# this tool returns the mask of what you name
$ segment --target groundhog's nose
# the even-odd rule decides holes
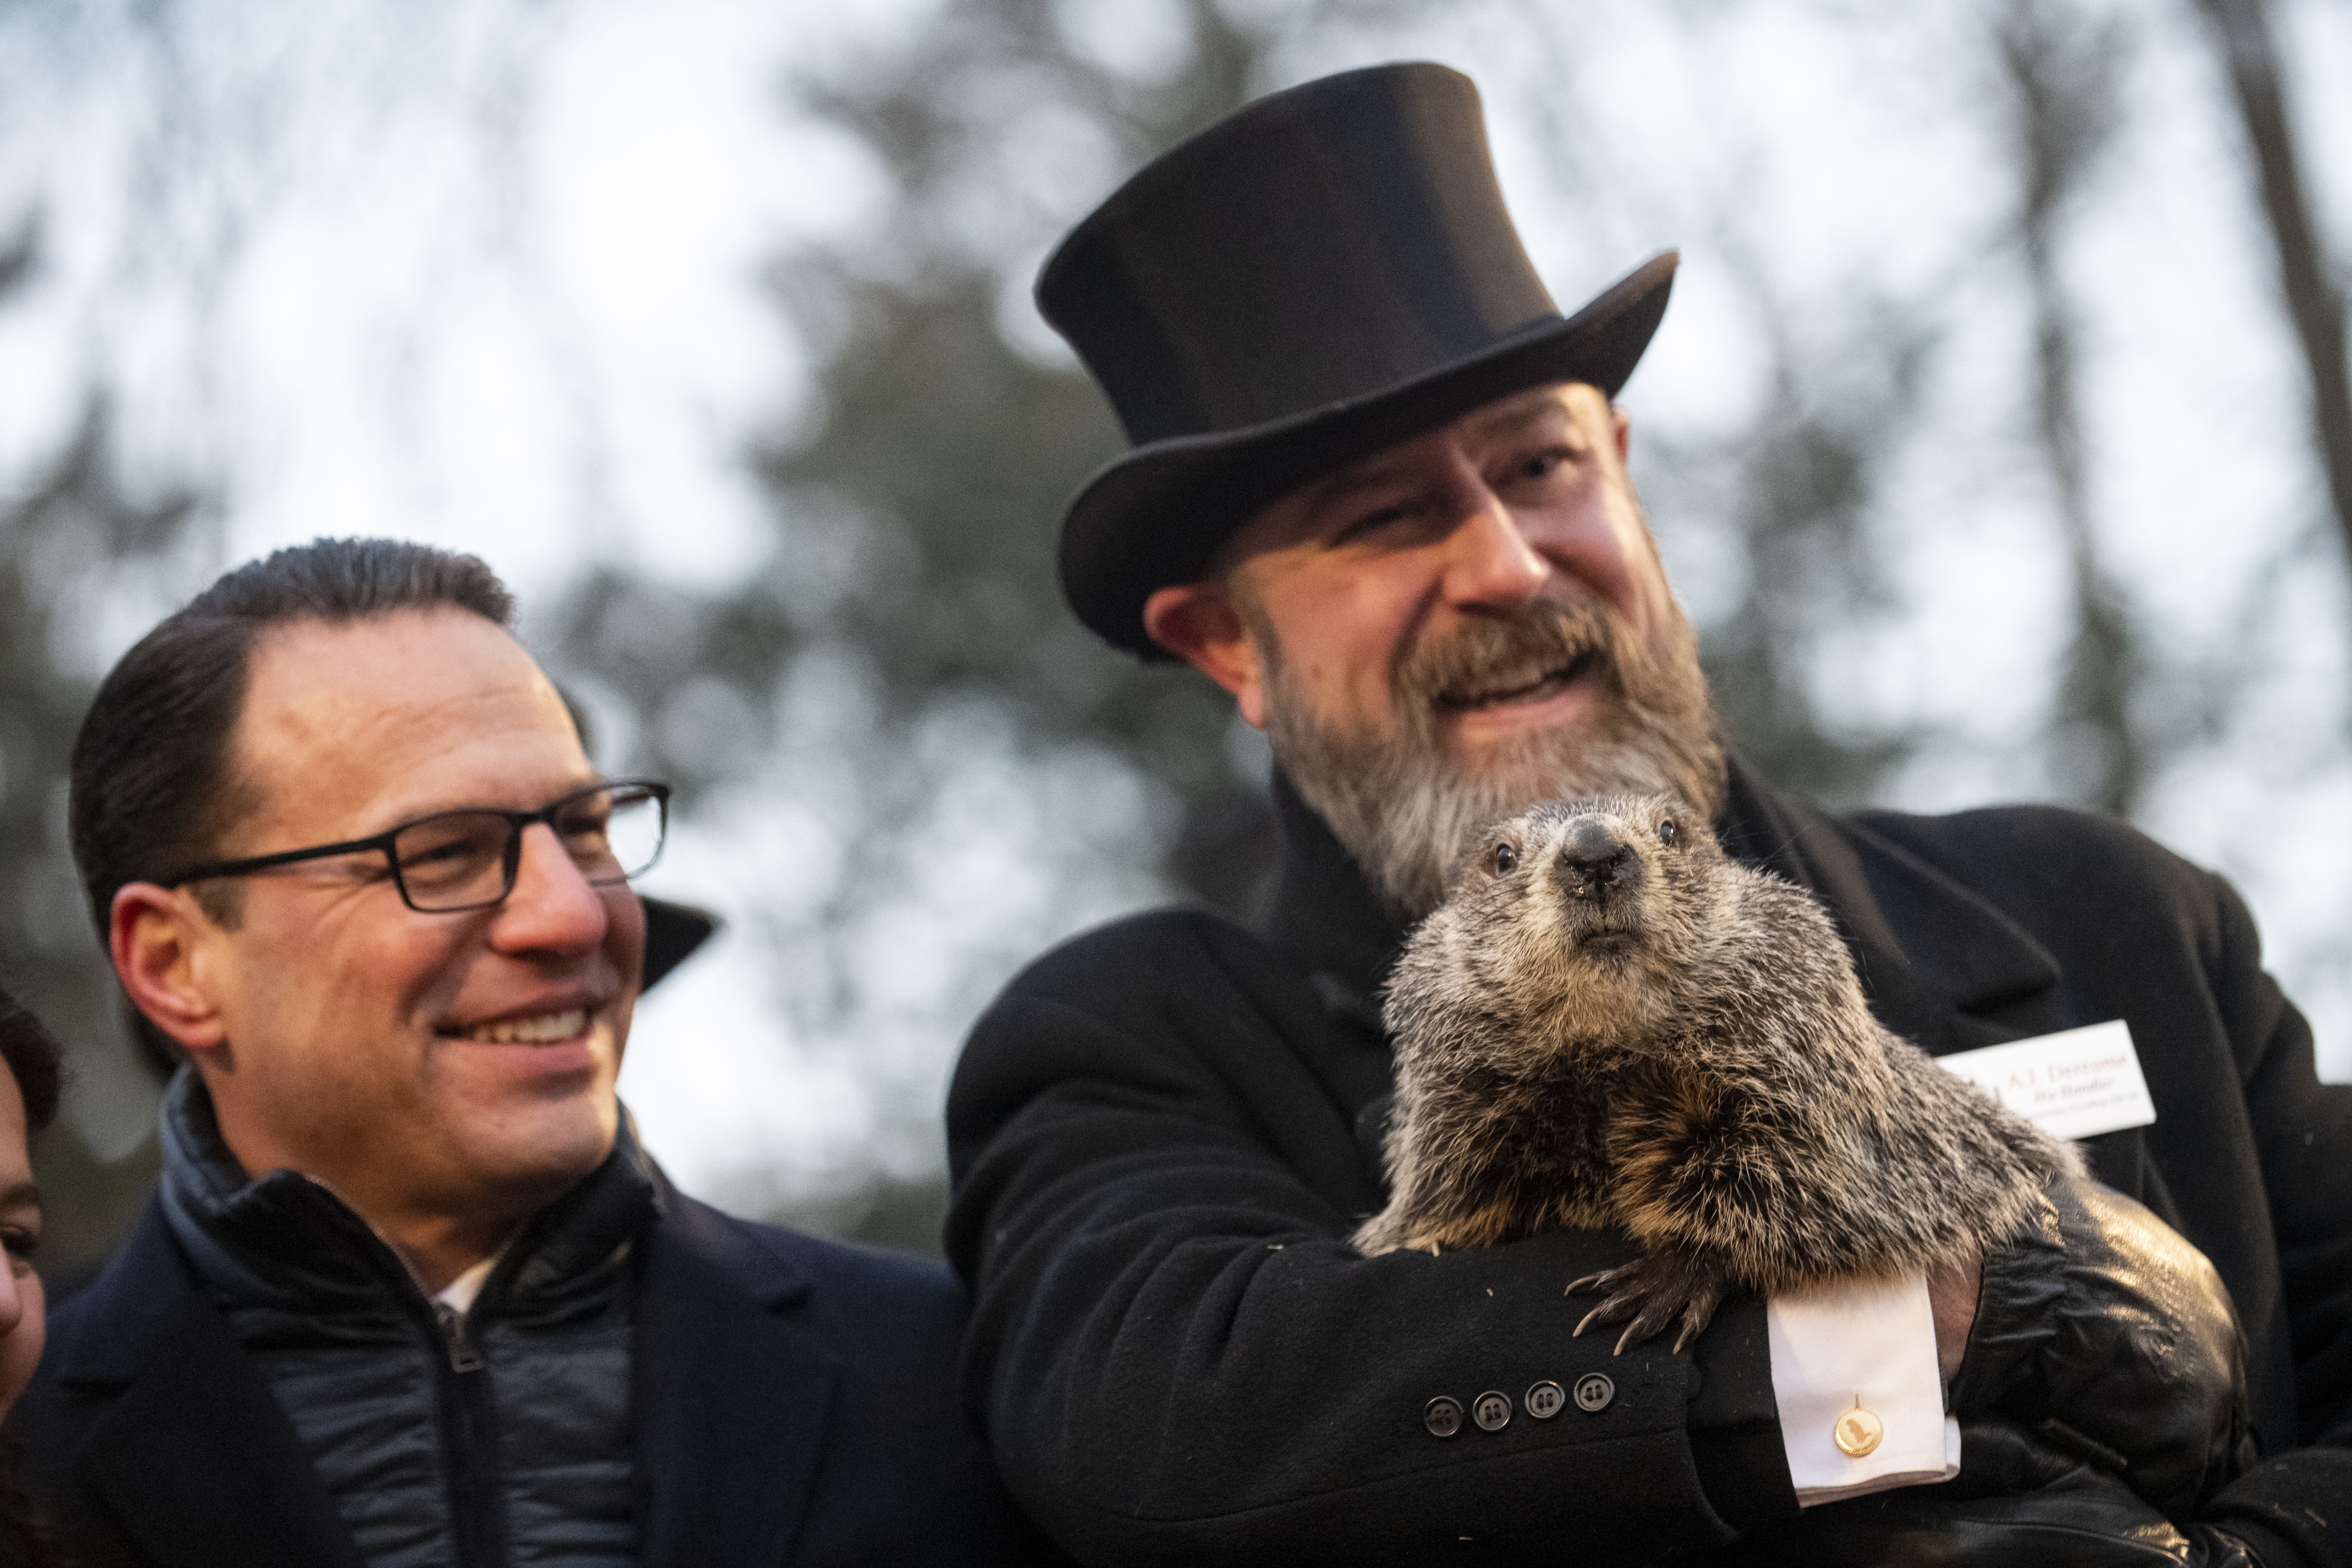
[[[1612,893],[1630,889],[1640,878],[1640,860],[1635,852],[1598,822],[1581,823],[1561,848],[1554,871],[1570,898],[1604,902]]]

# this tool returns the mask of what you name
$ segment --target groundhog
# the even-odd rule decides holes
[[[1393,1198],[1355,1235],[1363,1253],[1491,1246],[1553,1227],[1623,1228],[1644,1250],[1633,1264],[1570,1284],[1606,1297],[1577,1327],[1631,1319],[1617,1351],[1681,1318],[1680,1350],[1734,1285],[1769,1293],[1831,1279],[1885,1275],[1976,1256],[2012,1233],[2048,1179],[2084,1169],[2080,1156],[1878,1025],[1868,1010],[1848,952],[1826,912],[1805,890],[1726,857],[1705,823],[1668,796],[1615,796],[1539,806],[1489,828],[1464,860],[1445,902],[1412,932],[1384,994],[1385,1019],[1397,1043],[1397,1096],[1385,1152]]]

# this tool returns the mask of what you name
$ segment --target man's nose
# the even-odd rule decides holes
[[[1447,601],[1459,608],[1514,610],[1538,597],[1551,575],[1550,563],[1530,545],[1504,500],[1482,484],[1464,490],[1458,521],[1447,540],[1444,588]]]
[[[537,822],[523,830],[514,888],[499,910],[493,930],[494,943],[505,948],[575,950],[592,948],[604,940],[608,918],[603,899],[568,853],[551,826]]]
[[[0,1258],[0,1337],[5,1337],[15,1331],[24,1320],[26,1293],[17,1274],[15,1259]]]

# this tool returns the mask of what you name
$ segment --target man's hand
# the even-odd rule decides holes
[[[1963,1262],[1942,1263],[1928,1270],[1927,1279],[1937,1345],[1940,1378],[1948,1393],[1960,1369],[1974,1321],[1981,1285],[1981,1258],[1971,1258]]]
[[[1709,1568],[1757,1568],[1799,1562],[1811,1568],[1886,1568],[1890,1564],[1933,1564],[1940,1568],[2261,1568],[2261,1562],[2242,1540],[2221,1525],[2172,1521],[2103,1468],[2042,1444],[2012,1423],[1997,1417],[1963,1421],[1961,1477],[1947,1485],[1901,1489],[1811,1509],[1801,1519],[1753,1531],[1733,1547],[1693,1559]]]
[[[2088,1179],[2065,1178],[2051,1184],[2036,1222],[1984,1258],[1966,1359],[1949,1385],[1949,1409],[1964,1421],[1996,1414],[2126,1483],[2137,1495],[2175,1518],[2193,1517],[2200,1504],[2250,1461],[2242,1338],[2225,1289],[2210,1263],[2143,1206]],[[1937,1316],[1940,1352],[1944,1323],[1940,1305]]]

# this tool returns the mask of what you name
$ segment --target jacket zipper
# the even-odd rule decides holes
[[[466,1315],[439,1301],[429,1302],[446,1350],[446,1368],[438,1377],[456,1562],[463,1568],[503,1568],[506,1560],[499,1479],[500,1466],[487,1366],[470,1335]]]
[[[446,1303],[434,1301],[433,1308],[445,1339],[451,1371],[459,1374],[477,1373],[485,1365],[468,1338],[465,1315]]]
[[[474,1343],[466,1314],[435,1299],[406,1258],[330,1184],[315,1176],[306,1176],[331,1196],[397,1264],[440,1334],[447,1366],[436,1376],[443,1461],[451,1511],[450,1531],[456,1568],[507,1568],[502,1495],[503,1460],[499,1451],[487,1364]]]

